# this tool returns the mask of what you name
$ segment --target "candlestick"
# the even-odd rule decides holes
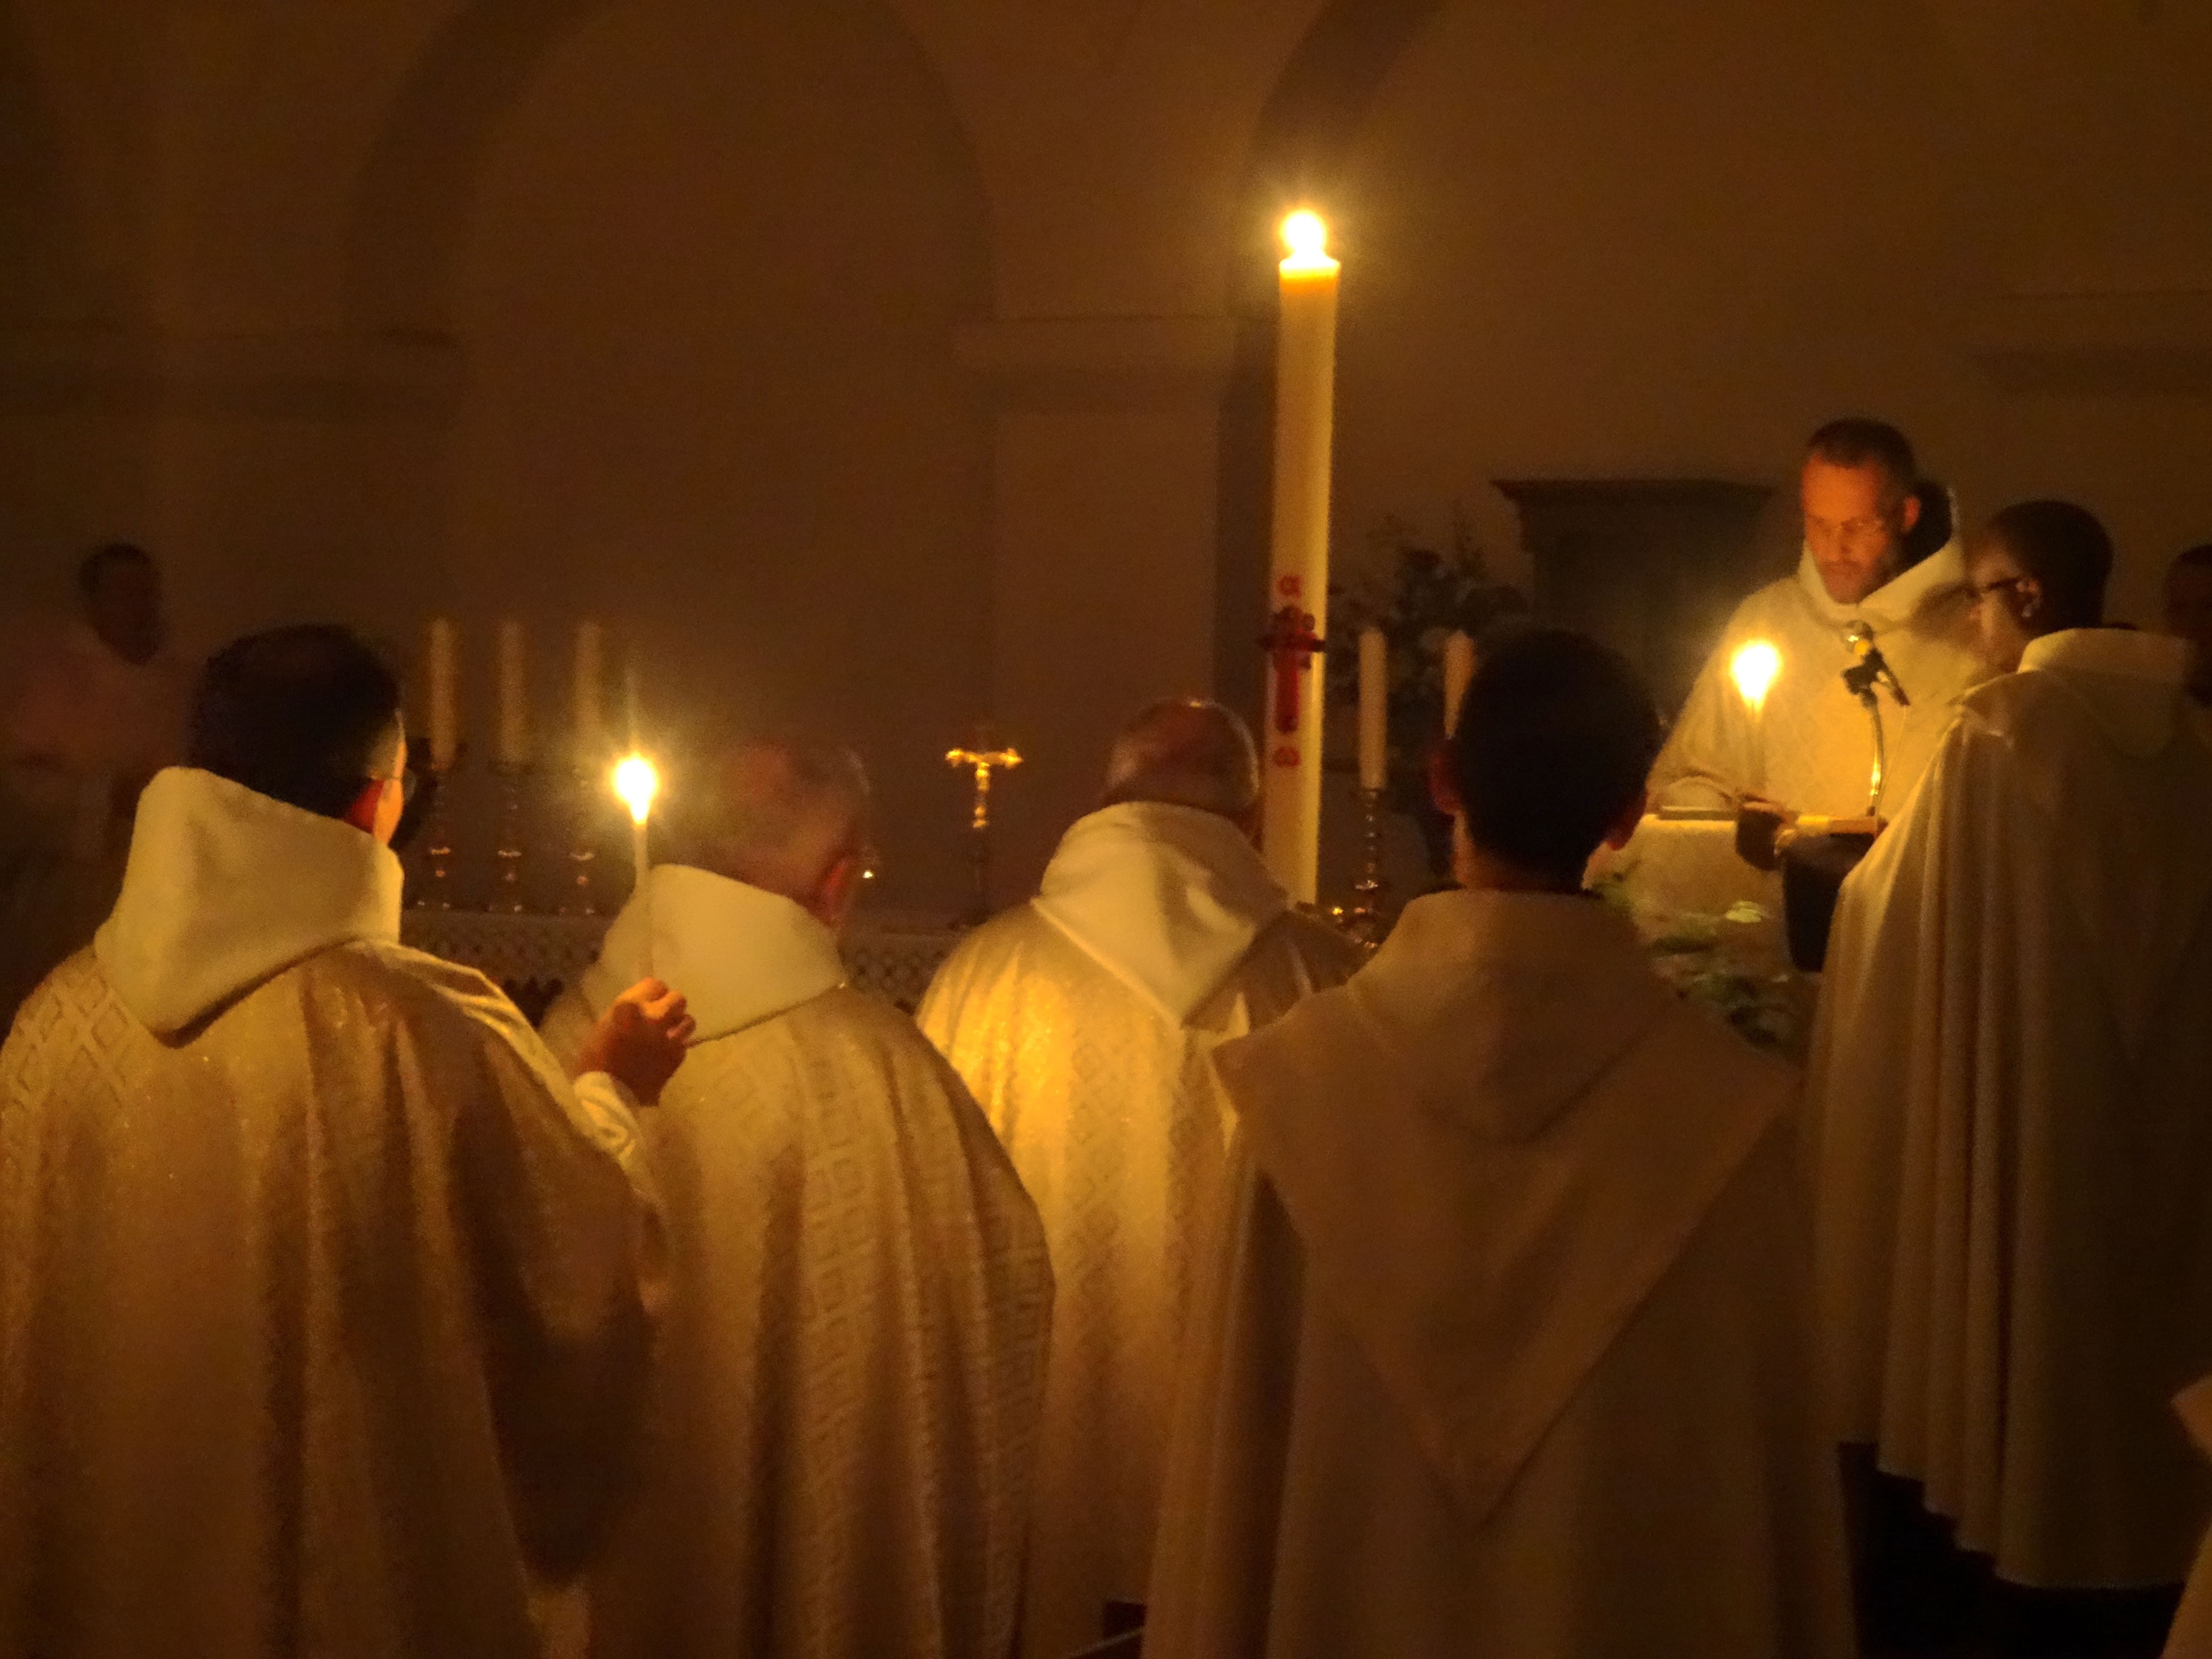
[[[458,656],[455,625],[449,617],[433,617],[428,626],[427,661],[428,697],[428,737],[431,768],[442,776],[453,766],[458,749],[458,722],[457,696]]]
[[[1271,715],[1264,744],[1262,849],[1270,868],[1296,901],[1311,904],[1316,897],[1325,678],[1314,662],[1326,631],[1335,332],[1340,264],[1326,253],[1327,228],[1316,214],[1300,210],[1285,220],[1281,232],[1290,254],[1280,264],[1272,556],[1268,592]]]
[[[572,872],[568,893],[560,907],[560,914],[593,916],[599,914],[594,890],[597,851],[593,834],[598,820],[597,805],[599,798],[593,787],[594,773],[580,763],[572,772],[571,810],[573,841],[568,856]]]
[[[434,761],[428,785],[432,792],[422,830],[423,854],[428,870],[427,885],[413,899],[413,908],[443,912],[453,908],[449,884],[449,867],[452,852],[447,819],[444,787],[447,775]]]
[[[1362,787],[1358,793],[1362,811],[1363,853],[1361,877],[1353,884],[1353,903],[1345,920],[1345,931],[1368,952],[1376,950],[1389,930],[1384,908],[1385,890],[1382,878],[1382,837],[1386,790],[1381,787]]]
[[[490,908],[495,912],[519,914],[526,910],[522,890],[524,787],[527,768],[502,763],[495,769],[500,787],[499,838],[495,854],[498,867],[497,884]]]
[[[1388,784],[1388,708],[1389,670],[1386,637],[1379,628],[1370,626],[1362,630],[1358,641],[1358,764],[1360,788],[1367,792],[1382,792]]]
[[[572,723],[572,736],[579,767],[594,766],[601,760],[605,740],[603,698],[605,668],[604,628],[599,622],[586,619],[577,623],[574,643]]]
[[[1455,734],[1466,692],[1476,669],[1477,653],[1474,639],[1464,631],[1455,631],[1446,638],[1443,650],[1443,725],[1447,738]]]
[[[495,756],[499,767],[519,770],[529,765],[530,757],[527,705],[527,650],[526,626],[520,620],[501,620],[497,629],[498,738]]]

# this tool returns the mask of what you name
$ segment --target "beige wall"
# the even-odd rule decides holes
[[[988,690],[988,420],[980,391],[953,360],[954,328],[988,304],[981,190],[939,88],[902,32],[873,0],[822,0],[780,14],[702,0],[641,0],[593,17],[552,52],[500,128],[478,184],[453,313],[466,374],[450,453],[452,532],[437,586],[472,619],[510,608],[551,634],[583,613],[635,624],[647,655],[647,706],[665,717],[703,704],[754,717],[806,715],[847,734],[868,757],[882,796],[889,892],[927,900],[958,877],[960,799],[941,756],[984,706]],[[539,678],[557,709],[562,664],[551,660]]]
[[[2201,118],[2212,30],[2203,8],[2075,0],[1875,0],[1852,8],[1608,0],[852,0],[739,9],[703,0],[372,0],[278,8],[233,0],[0,1],[0,543],[11,606],[52,596],[86,541],[132,533],[163,552],[197,641],[298,614],[341,615],[404,641],[434,606],[482,624],[518,592],[547,634],[583,609],[639,621],[656,647],[656,682],[721,702],[811,705],[867,746],[887,787],[894,884],[925,902],[958,896],[960,789],[932,756],[972,714],[992,714],[1033,762],[1006,790],[1002,892],[1019,891],[1091,791],[1109,729],[1134,702],[1208,681],[1249,692],[1252,567],[1264,540],[1267,226],[1290,194],[1320,189],[1346,258],[1338,532],[1350,552],[1387,511],[1439,523],[1456,496],[1511,562],[1515,525],[1486,481],[1498,475],[1707,472],[1780,479],[1805,428],[1844,407],[1893,412],[1978,507],[2034,490],[2074,493],[2108,514],[2124,545],[2120,608],[2141,616],[2166,553],[2212,531],[2212,149]]]
[[[2212,38],[2197,18],[2146,23],[2109,6],[2044,30],[1998,28],[1982,9],[1902,3],[1785,9],[1747,0],[1662,9],[1635,0],[1498,0],[1449,6],[1397,63],[1352,149],[1336,206],[1348,240],[1337,529],[1354,546],[1390,511],[1438,523],[1456,498],[1510,559],[1517,526],[1487,481],[1498,477],[1692,474],[1786,481],[1802,435],[1830,414],[1865,410],[1899,420],[1972,514],[2031,492],[2075,494],[2108,518],[2124,550],[2116,599],[2124,612],[2145,616],[2166,557],[2212,525],[2212,381],[2150,393],[2142,364],[2095,348],[2125,319],[2099,285],[2157,289],[2132,325],[2168,359],[2193,342],[2212,302],[2212,234],[2177,204],[2212,199],[2212,142],[2175,122],[2179,54],[2212,77]],[[2078,332],[2037,331],[2016,296],[2057,289],[2089,296],[2056,318]],[[2008,55],[2003,74],[1968,74],[1967,44]],[[2007,80],[2040,119],[1991,117]],[[2031,348],[2024,362],[1994,372],[1986,354],[2011,338]]]

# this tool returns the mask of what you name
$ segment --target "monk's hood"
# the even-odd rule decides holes
[[[1068,829],[1045,872],[1034,907],[1088,954],[1180,1025],[1206,1004],[1238,968],[1261,933],[1289,908],[1289,900],[1243,831],[1219,814],[1159,803],[1125,803],[1092,812]]]
[[[1487,1136],[1516,1141],[1540,1133],[1560,1109],[1576,1099],[1672,1004],[1672,994],[1653,976],[1630,921],[1610,907],[1587,896],[1455,891],[1414,901],[1368,968],[1352,981],[1363,1013],[1425,1090],[1460,1120]]]
[[[2191,659],[2189,645],[2180,639],[2121,629],[2088,629],[2062,631],[2031,641],[2022,658],[2021,672],[2048,674],[2085,708],[2108,740],[2124,754],[2147,760],[2165,751],[2183,720]]]
[[[1966,580],[1962,547],[1955,537],[1856,605],[1841,605],[1829,596],[1809,547],[1802,550],[1797,574],[1799,587],[1818,617],[1839,630],[1857,619],[1870,623],[1878,635],[1909,624],[1925,605],[1962,587]]]
[[[1657,1285],[1749,1152],[1788,1105],[1792,1077],[1678,1000],[1651,974],[1628,922],[1594,900],[1560,896],[1451,892],[1415,902],[1371,963],[1345,987],[1313,995],[1258,1032],[1223,1046],[1216,1059],[1253,1157],[1281,1200],[1302,1244],[1314,1294],[1355,1340],[1409,1432],[1474,1523],[1492,1512],[1624,1327]]]
[[[686,998],[701,1042],[729,1035],[785,1012],[844,982],[846,971],[835,933],[791,899],[691,866],[664,864],[650,870],[646,882],[611,925],[597,961],[581,975],[578,987],[595,1018],[623,991],[643,978],[659,978]]]
[[[205,771],[173,767],[158,773],[140,798],[124,883],[115,909],[94,937],[94,954],[124,1006],[153,1032],[167,1036],[191,1026],[246,990],[331,945],[359,939],[398,941],[404,876],[398,861],[388,849],[352,825],[295,808]]]

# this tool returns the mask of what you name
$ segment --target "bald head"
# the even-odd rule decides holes
[[[870,793],[865,771],[856,756],[842,746],[803,738],[781,737],[744,739],[722,749],[699,789],[686,793],[693,805],[674,816],[675,851],[682,861],[791,899],[832,927],[842,925],[862,874],[871,830]]]
[[[1152,704],[1139,714],[1117,738],[1110,757],[1103,804],[1144,801],[1184,805],[1249,823],[1260,799],[1258,758],[1250,733],[1240,716],[1218,703],[1193,699],[1173,699]]]

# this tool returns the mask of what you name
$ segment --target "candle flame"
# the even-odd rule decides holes
[[[1291,254],[1283,263],[1283,269],[1289,272],[1319,272],[1336,270],[1336,262],[1327,254],[1328,228],[1323,220],[1310,210],[1300,210],[1286,216],[1280,228],[1281,237]]]
[[[657,771],[649,760],[637,753],[623,757],[613,770],[613,792],[627,805],[635,824],[647,823],[659,783]]]
[[[1762,640],[1747,642],[1735,653],[1730,664],[1730,674],[1743,699],[1754,713],[1761,711],[1765,702],[1781,670],[1780,653],[1771,643]]]

